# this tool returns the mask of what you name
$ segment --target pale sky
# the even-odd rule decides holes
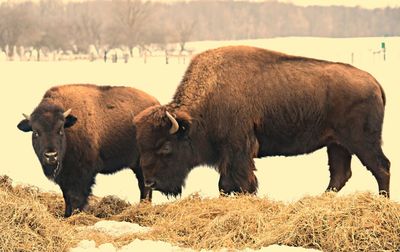
[[[359,6],[365,8],[371,9],[376,8],[395,7],[399,7],[400,5],[400,1],[398,0],[278,0],[281,2],[288,2],[303,6],[317,5],[324,6],[330,6],[334,5],[339,6],[351,6],[349,7]]]
[[[325,6],[333,6],[331,5],[340,6],[346,6],[353,7],[357,6],[370,9],[377,8],[396,7],[400,7],[400,0],[279,0],[277,1],[291,3],[302,6],[310,6],[314,5]],[[32,1],[37,2],[41,0],[0,0],[0,3],[9,1],[10,2],[19,2]],[[191,0],[150,0],[157,2],[170,2],[185,1],[187,2]],[[88,1],[87,0],[62,0],[65,2],[71,2]],[[251,1],[257,2],[261,2],[264,0],[248,0]],[[89,0],[89,1],[96,1],[97,0]],[[237,0],[240,1],[242,0]]]

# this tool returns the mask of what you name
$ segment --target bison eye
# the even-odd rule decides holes
[[[34,138],[35,138],[39,137],[39,133],[37,131],[33,131],[33,133],[32,133]]]
[[[167,155],[171,153],[172,151],[172,147],[171,143],[167,141],[168,142],[165,142],[157,152],[159,154],[163,155]]]

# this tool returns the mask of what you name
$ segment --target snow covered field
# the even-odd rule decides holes
[[[177,59],[172,58],[167,66],[162,58],[149,58],[146,65],[142,60],[135,60],[128,63],[80,62],[0,62],[0,105],[2,118],[0,126],[1,145],[0,174],[7,174],[16,182],[34,185],[46,190],[60,191],[58,187],[45,178],[31,146],[31,136],[21,132],[15,127],[22,118],[21,113],[31,113],[47,89],[54,85],[72,83],[91,83],[105,85],[127,85],[141,89],[157,97],[161,103],[169,102],[188,64],[178,63]],[[383,135],[383,150],[392,163],[391,191],[392,199],[400,202],[400,160],[397,143],[399,139],[400,117],[400,76],[399,72],[400,60],[400,37],[384,38],[356,38],[348,39],[304,38],[286,38],[266,39],[243,41],[212,41],[188,43],[187,47],[195,49],[195,53],[224,45],[243,44],[261,47],[298,55],[348,63],[352,63],[356,66],[371,73],[382,85],[386,92],[387,101]],[[326,189],[329,179],[326,150],[323,149],[309,155],[287,158],[281,157],[257,159],[256,164],[259,183],[259,195],[266,195],[271,198],[286,201],[295,200],[305,195],[319,195]],[[139,194],[136,179],[129,169],[110,176],[99,175],[93,191],[97,196],[116,195],[133,203],[138,202]],[[192,171],[187,181],[187,186],[183,192],[183,196],[199,191],[204,195],[214,197],[218,196],[218,175],[214,170],[202,167]],[[353,176],[340,193],[344,194],[352,192],[369,190],[377,193],[377,184],[371,173],[364,168],[357,158],[353,158],[352,165]],[[157,192],[153,194],[155,203],[168,202],[166,198]],[[386,42],[386,61],[383,61],[383,55],[380,51],[382,42]]]
[[[120,252],[141,251],[149,251],[194,252],[194,249],[181,248],[162,241],[155,241],[135,239],[129,244],[117,249],[111,244],[107,243],[97,246],[94,241],[86,240],[81,241],[76,247],[71,249],[69,252]],[[146,232],[151,229],[142,227],[136,224],[126,222],[104,221],[99,221],[94,225],[86,228],[104,232],[116,236],[131,232]],[[257,251],[262,252],[315,252],[319,250],[276,245],[273,245],[261,248],[260,250],[246,249],[241,252],[253,252]],[[227,252],[232,250],[225,249],[220,252]],[[201,252],[208,252],[208,250],[201,250]]]

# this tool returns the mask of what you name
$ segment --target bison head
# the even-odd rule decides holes
[[[191,117],[185,112],[168,112],[166,106],[153,106],[143,111],[135,117],[134,123],[136,128],[136,136],[140,152],[140,163],[142,168],[146,186],[153,188],[168,196],[169,195],[175,196],[180,195],[190,169],[194,167],[194,155],[190,136],[191,126]]]
[[[71,112],[71,108],[64,112],[59,106],[43,106],[38,108],[29,116],[23,114],[25,118],[17,126],[21,131],[28,132],[32,132],[32,144],[35,152],[42,166],[43,171],[48,178],[54,180],[60,172],[62,168],[62,161],[64,157],[66,149],[66,138],[64,129],[70,127],[75,124],[77,118],[70,114]]]

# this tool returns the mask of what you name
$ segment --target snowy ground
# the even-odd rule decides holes
[[[119,252],[142,251],[156,251],[191,252],[196,250],[181,248],[162,241],[153,241],[136,239],[129,244],[117,249],[112,244],[108,243],[97,246],[94,241],[88,240],[83,240],[74,248],[68,252]],[[124,222],[106,221],[101,221],[88,228],[89,228],[116,236],[122,235],[128,232],[144,232],[151,230],[148,228],[142,227],[136,224]],[[318,250],[275,245],[266,247],[262,248],[259,250],[246,249],[242,252],[252,252],[256,251],[263,252],[307,252],[320,251]],[[232,250],[223,249],[222,252],[226,251],[227,252]],[[200,250],[203,252],[209,252],[206,250]]]
[[[0,106],[2,119],[0,126],[0,151],[2,155],[0,162],[0,174],[8,174],[14,181],[34,185],[46,190],[60,191],[58,187],[45,178],[31,146],[31,135],[17,131],[16,125],[22,118],[21,113],[30,113],[38,103],[46,90],[53,85],[72,83],[93,83],[103,85],[128,85],[141,89],[157,97],[161,103],[169,102],[187,66],[188,61],[184,64],[175,58],[170,59],[170,64],[166,65],[163,58],[149,58],[146,65],[141,59],[132,61],[127,64],[121,63],[116,64],[100,62],[0,62],[0,82],[2,89],[0,93]],[[298,55],[349,63],[369,72],[381,83],[386,92],[387,101],[383,135],[383,150],[392,162],[391,192],[393,200],[400,201],[400,176],[398,146],[400,122],[399,118],[400,82],[399,68],[400,64],[400,37],[382,38],[357,38],[349,39],[303,38],[294,37],[243,41],[209,41],[188,43],[188,47],[198,52],[223,45],[240,44],[252,45]],[[259,184],[259,195],[266,195],[274,200],[293,201],[305,195],[318,195],[323,192],[329,181],[326,150],[322,149],[309,155],[288,158],[280,157],[256,159],[257,173]],[[93,191],[97,196],[116,195],[133,203],[138,202],[139,194],[136,179],[129,169],[110,176],[99,175]],[[183,192],[183,197],[198,191],[205,196],[218,197],[218,174],[212,169],[202,167],[193,170],[190,174]],[[375,179],[361,164],[357,158],[353,158],[352,165],[353,176],[340,193],[341,194],[368,190],[377,193],[377,185]],[[167,198],[155,191],[154,196],[154,203],[168,202]],[[386,61],[382,61],[381,42],[386,44]]]
[[[195,250],[173,246],[170,244],[162,241],[158,241],[140,240],[136,239],[129,244],[118,249],[115,248],[112,244],[108,243],[96,247],[94,241],[85,240],[79,243],[77,247],[70,250],[70,252],[120,252],[143,251],[152,251],[175,252],[194,252]],[[285,246],[275,245],[270,246],[261,248],[262,249],[256,250],[251,249],[241,250],[244,252],[308,252],[315,252],[319,251],[319,250]],[[226,249],[222,249],[221,252],[227,252],[233,250]],[[207,250],[201,250],[201,252],[210,252]]]
[[[92,226],[86,227],[85,228],[94,230],[109,234],[113,236],[119,236],[131,233],[142,232],[147,232],[151,230],[151,228],[145,227],[143,227],[137,224],[128,222],[121,222],[108,220],[104,220],[96,223]]]

